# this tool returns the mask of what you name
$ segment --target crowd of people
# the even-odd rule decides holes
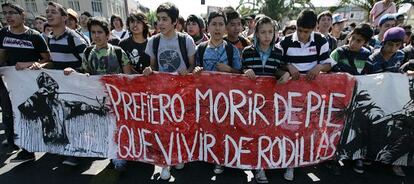
[[[118,73],[151,75],[155,71],[172,73],[177,71],[180,75],[195,74],[205,71],[211,71],[241,74],[253,80],[258,76],[274,76],[279,84],[299,79],[301,75],[310,80],[315,80],[320,73],[335,72],[344,72],[353,75],[364,75],[384,72],[411,73],[414,66],[414,37],[411,33],[411,26],[400,21],[401,15],[395,13],[395,4],[377,4],[371,12],[373,23],[352,24],[345,28],[346,20],[340,15],[325,11],[318,15],[312,10],[306,9],[299,14],[295,25],[286,25],[282,30],[277,21],[263,14],[251,15],[244,19],[231,6],[219,11],[211,12],[206,19],[194,14],[185,19],[179,15],[179,9],[172,3],[163,3],[156,10],[157,20],[155,30],[151,30],[146,15],[140,12],[131,13],[124,22],[120,16],[113,15],[108,22],[106,18],[94,17],[88,12],[82,13],[80,18],[76,12],[55,2],[49,2],[45,12],[45,17],[36,17],[33,29],[25,25],[26,11],[18,5],[10,3],[2,3],[2,12],[7,24],[0,30],[0,61],[3,66],[14,66],[18,70],[46,68],[60,70],[66,75],[77,72],[93,75],[114,74]],[[0,82],[1,105],[3,112],[3,122],[6,128],[7,140],[3,143],[14,150],[20,150],[11,162],[20,162],[34,160],[35,154],[14,145],[13,114],[7,88]],[[257,170],[255,177],[258,183],[268,183],[265,170]],[[123,170],[128,161],[113,159],[111,163],[115,169]],[[359,173],[364,173],[363,160],[356,160],[354,170]],[[286,180],[294,180],[294,168],[287,168],[284,174]],[[76,157],[67,157],[63,163],[75,167],[78,163]],[[163,167],[161,174],[162,179],[170,179],[170,167]],[[400,166],[393,166],[395,175],[405,176]],[[216,174],[223,173],[223,166],[218,165],[213,169]],[[184,163],[174,166],[178,169],[184,168]],[[387,0],[379,2],[391,3]]]

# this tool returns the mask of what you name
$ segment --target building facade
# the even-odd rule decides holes
[[[67,8],[71,8],[76,11],[79,16],[82,12],[86,11],[90,12],[94,16],[100,16],[108,18],[113,14],[117,14],[121,16],[125,20],[128,12],[137,7],[136,1],[132,0],[72,0],[51,0],[53,1],[63,5],[63,6]],[[29,21],[34,19],[37,15],[45,15],[45,11],[48,3],[50,0],[0,0],[0,4],[7,2],[15,3],[20,5],[26,10],[27,14],[27,18]]]

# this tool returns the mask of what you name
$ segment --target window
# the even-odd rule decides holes
[[[36,1],[34,0],[25,0],[26,10],[29,12],[38,12],[37,9]]]
[[[92,0],[92,10],[93,12],[102,13],[102,4],[101,0]]]
[[[78,0],[71,0],[73,1],[68,1],[69,7],[74,10],[76,11],[80,11],[80,7],[79,2]]]

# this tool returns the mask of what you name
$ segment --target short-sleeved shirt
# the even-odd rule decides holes
[[[331,53],[330,57],[337,62],[335,66],[332,69],[332,71],[337,72],[344,72],[348,73],[352,75],[358,75],[371,74],[372,72],[373,66],[371,62],[369,61],[369,57],[371,54],[370,50],[366,49],[367,48],[362,47],[359,52],[353,52],[350,50],[348,45],[346,45],[336,49]]]
[[[153,49],[153,42],[156,35],[152,36],[149,40],[146,48],[145,53],[151,57],[149,58],[157,58],[158,65],[159,67],[159,71],[164,72],[176,72],[188,69],[183,58],[180,50],[178,37],[177,32],[171,39],[166,39],[161,33],[160,40],[158,50],[158,57],[155,56]],[[195,44],[190,35],[184,34],[185,36],[187,53],[187,57],[193,56],[195,53]]]
[[[297,32],[294,33],[283,38],[283,40],[277,44],[278,48],[282,49],[283,53],[283,62],[287,64],[291,64],[297,68],[301,72],[306,72],[314,68],[318,64],[331,64],[332,67],[335,63],[330,57],[329,45],[325,37],[324,37],[319,33],[312,32],[309,41],[305,43],[300,42],[298,38]],[[320,45],[320,49],[318,54],[318,45]]]
[[[371,17],[376,18],[373,21],[373,25],[376,26],[377,26],[380,19],[382,15],[388,14],[392,14],[397,12],[396,9],[395,3],[393,1],[390,6],[386,7],[384,6],[384,1],[380,1],[376,3],[375,3],[373,7],[370,12]],[[383,10],[386,8],[388,8],[385,11]]]
[[[122,40],[119,44],[120,47],[125,51],[129,58],[133,67],[138,73],[142,73],[145,68],[149,66],[150,66],[150,59],[149,55],[146,54],[145,51],[147,44],[147,39],[146,41],[142,43],[138,43],[134,41],[132,37],[129,37],[129,38]]]
[[[200,61],[200,58],[196,58],[198,64],[202,62],[203,62],[203,69],[207,71],[217,71],[216,64],[220,63],[228,65],[228,60],[226,51],[225,46],[225,41],[222,42],[224,43],[222,43],[216,47],[213,47],[209,45],[208,44],[204,53],[203,60],[204,61]],[[231,45],[233,49],[233,58],[232,65],[231,67],[235,69],[240,70],[242,65],[241,64],[241,60],[240,55],[238,50],[235,46]],[[226,43],[229,44],[231,43]]]
[[[376,50],[369,58],[370,62],[373,63],[373,72],[375,73],[388,72],[392,72],[397,73],[401,71],[399,70],[403,62],[404,58],[404,52],[403,52],[400,50],[398,50],[387,62],[384,58],[381,53],[381,50]]]
[[[109,44],[106,48],[101,48],[99,49],[94,46],[91,51],[88,59],[83,56],[82,59],[82,64],[81,69],[87,73],[89,73],[92,75],[115,74],[122,73],[122,67],[128,65],[130,62],[128,57],[124,51],[122,51],[122,61],[118,61],[115,50],[113,45]],[[122,64],[122,66],[119,65]]]
[[[111,31],[111,33],[120,39],[120,40],[125,39],[129,37],[129,32],[127,30],[123,30],[119,31],[119,32],[114,29],[114,30]]]
[[[65,32],[61,36],[55,37],[53,36],[49,37],[48,45],[50,49],[51,58],[53,62],[54,69],[63,69],[67,67],[76,68],[80,68],[82,61],[83,52],[88,45],[87,41],[83,39],[80,35],[73,30],[66,28]],[[72,41],[73,45],[70,45]]]
[[[4,27],[6,28],[1,29],[0,36],[0,48],[5,50],[7,53],[7,60],[6,62],[8,66],[16,65],[17,62],[33,62],[42,59],[40,53],[45,53],[50,52],[44,39],[39,32],[33,29],[27,29],[24,33],[20,34],[15,34],[10,31],[9,27]]]

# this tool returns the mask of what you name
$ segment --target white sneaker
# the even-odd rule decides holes
[[[185,164],[184,163],[180,163],[176,165],[175,164],[175,169],[180,170],[184,168]]]
[[[224,169],[224,167],[219,165],[215,165],[215,167],[213,171],[215,174],[219,174],[223,173]]]
[[[287,168],[284,174],[284,179],[289,181],[293,181],[294,179],[294,168]]]
[[[261,169],[256,173],[255,178],[257,183],[268,183],[268,179],[267,178],[264,170],[262,169]]]
[[[162,180],[169,180],[171,176],[170,172],[170,168],[168,167],[163,167],[161,172],[160,177]]]
[[[398,176],[403,177],[405,177],[406,176],[404,171],[403,170],[401,166],[396,165],[395,164],[392,168],[393,173]]]

